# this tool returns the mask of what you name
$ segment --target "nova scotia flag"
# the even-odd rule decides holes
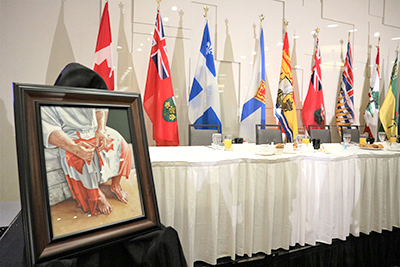
[[[264,44],[264,40],[263,29],[261,28],[257,55],[254,63],[253,72],[248,92],[247,91],[246,101],[243,106],[242,110],[240,128],[240,137],[244,138],[246,142],[250,142],[255,143],[255,124],[265,124],[266,110],[265,90],[266,86],[265,55]]]
[[[210,36],[208,27],[208,23],[206,20],[200,51],[193,83],[189,97],[189,121],[193,124],[200,124],[219,125],[221,130],[220,100],[215,68]]]

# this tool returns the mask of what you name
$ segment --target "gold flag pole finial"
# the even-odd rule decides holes
[[[283,24],[284,22],[284,30],[286,34],[287,31],[287,27],[289,23],[285,18]]]
[[[207,14],[209,10],[209,9],[206,5],[203,9],[205,13],[203,16],[206,18],[207,18]]]
[[[156,0],[157,4],[157,8],[159,11],[160,7],[161,0]]]
[[[381,38],[379,36],[378,41],[378,48],[380,45],[380,40]]]
[[[350,38],[351,32],[350,30],[348,33],[348,40],[350,43]]]
[[[316,37],[318,38],[319,37],[319,33],[321,29],[318,27],[317,27],[315,31],[316,33]]]
[[[263,21],[265,18],[265,17],[262,13],[259,17],[260,21],[260,26],[262,26]]]

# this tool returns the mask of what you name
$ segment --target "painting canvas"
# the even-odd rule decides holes
[[[141,98],[139,94],[53,86],[14,84],[15,114],[16,131],[22,210],[28,261],[33,264],[55,258],[63,257],[106,244],[120,241],[155,229],[159,229],[160,225],[143,119]]]

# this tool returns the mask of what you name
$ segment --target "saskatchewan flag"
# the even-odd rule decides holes
[[[381,108],[379,112],[379,117],[387,136],[390,137],[390,135],[397,135],[398,130],[397,123],[397,89],[398,57],[398,50],[396,50],[396,58],[392,69],[391,78],[388,91]]]

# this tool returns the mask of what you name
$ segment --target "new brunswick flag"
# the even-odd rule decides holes
[[[165,38],[160,12],[157,9],[157,14],[148,69],[143,105],[149,117],[153,124],[153,138],[158,146],[174,146],[179,145],[179,141],[176,109],[168,59],[167,54]]]
[[[398,128],[397,123],[397,81],[398,65],[398,50],[396,50],[396,58],[392,69],[391,78],[388,91],[383,103],[379,112],[379,116],[380,120],[388,138],[392,135],[397,135]]]
[[[275,114],[279,121],[283,129],[286,134],[288,142],[292,142],[298,133],[297,117],[296,110],[293,93],[292,80],[291,60],[290,57],[289,45],[287,33],[285,33],[284,43],[283,48],[281,69],[279,85],[278,90],[275,110]]]

